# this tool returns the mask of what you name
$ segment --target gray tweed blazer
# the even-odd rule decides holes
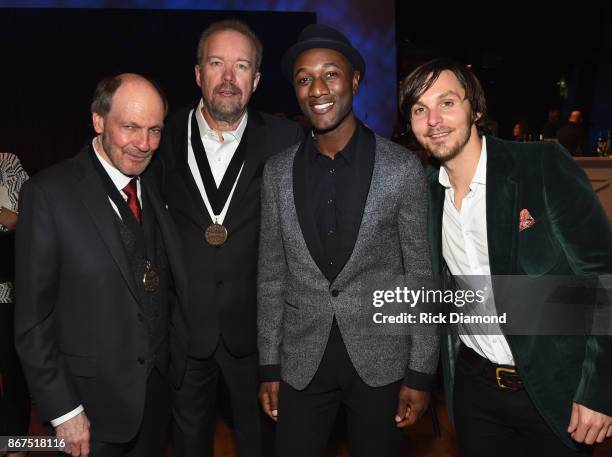
[[[372,326],[373,306],[371,289],[374,280],[400,278],[407,284],[417,288],[424,278],[431,278],[431,264],[426,231],[427,209],[427,192],[424,172],[417,158],[405,149],[377,135],[374,168],[359,232],[352,254],[342,270],[331,284],[315,263],[304,238],[295,207],[293,165],[299,144],[269,159],[263,172],[261,227],[258,272],[258,346],[261,366],[280,365],[282,379],[298,390],[305,388],[313,377],[322,359],[333,320],[335,316],[351,361],[362,380],[371,387],[382,386],[403,378],[406,384],[419,388],[424,375],[432,375],[438,365],[439,338],[435,335],[409,335],[406,331]]]

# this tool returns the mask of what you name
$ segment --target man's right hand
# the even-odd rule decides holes
[[[88,457],[90,450],[90,432],[89,434],[90,423],[84,411],[76,416],[57,426],[55,430],[57,438],[65,440],[65,446],[63,452],[74,457]]]
[[[262,407],[264,411],[272,420],[277,421],[278,417],[278,396],[280,384],[279,380],[272,382],[262,382],[260,387],[260,391],[259,395]]]

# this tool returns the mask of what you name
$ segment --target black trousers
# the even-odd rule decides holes
[[[262,424],[264,420],[258,397],[259,387],[258,358],[256,354],[238,358],[231,355],[220,338],[217,349],[211,358],[200,360],[189,357],[184,381],[178,390],[173,390],[173,449],[175,457],[213,457],[213,439],[216,414],[216,406],[217,383],[221,373],[228,387],[239,457],[260,457],[264,455],[262,449]]]
[[[402,436],[401,430],[396,427],[394,419],[396,412],[401,381],[380,387],[370,387],[363,382],[357,373],[348,355],[336,322],[334,321],[323,359],[312,381],[304,390],[298,391],[285,382],[281,382],[279,400],[277,431],[277,457],[322,457],[325,453],[330,433],[341,404],[346,410],[350,457],[392,457],[398,454]]]
[[[591,455],[592,447],[584,446],[581,451],[575,451],[566,446],[553,432],[536,409],[525,390],[511,391],[500,389],[490,380],[483,377],[474,366],[470,365],[460,354],[456,369],[454,392],[454,415],[456,431],[461,456],[470,457],[488,457],[492,455],[499,457],[524,457],[537,456],[576,457],[580,455]],[[472,351],[466,347],[462,347],[461,351]]]
[[[0,303],[0,435],[21,436],[27,436],[30,417],[30,400],[26,382],[15,348],[13,323],[14,315],[14,305],[10,303]]]
[[[156,367],[152,369],[147,381],[144,412],[141,425],[137,435],[130,442],[122,444],[94,441],[90,442],[90,457],[163,457],[165,453],[165,447],[168,439],[171,416],[170,389],[168,382],[161,374]]]

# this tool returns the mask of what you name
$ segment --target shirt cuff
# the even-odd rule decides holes
[[[428,374],[407,369],[402,384],[413,389],[428,392],[432,390],[435,380],[435,374]]]
[[[259,367],[260,377],[260,382],[271,382],[280,381],[280,363],[275,365],[262,365]]]
[[[71,411],[66,414],[62,415],[62,416],[50,421],[51,424],[54,428],[71,419],[79,414],[84,411],[83,405],[79,405],[78,407]]]

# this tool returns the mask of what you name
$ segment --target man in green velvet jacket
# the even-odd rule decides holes
[[[446,59],[437,59],[421,66],[405,79],[402,88],[402,108],[417,140],[442,166],[429,171],[429,231],[434,273],[450,279],[488,278],[493,292],[487,299],[494,312],[526,304],[508,299],[508,285],[501,287],[503,277],[528,301],[542,292],[540,285],[553,278],[562,278],[565,286],[587,283],[587,279],[599,284],[609,281],[612,270],[612,235],[609,222],[585,174],[562,147],[554,142],[514,143],[483,135],[486,116],[485,98],[479,82],[465,66]],[[539,333],[509,332],[499,324],[496,331],[470,324],[460,327],[451,324],[441,347],[447,402],[455,423],[461,454],[470,457],[490,455],[589,455],[593,444],[612,436],[612,339],[609,332],[556,335]],[[557,289],[556,301],[573,303],[572,312],[587,323],[591,303],[586,298],[594,295],[569,296],[571,287]],[[541,309],[551,304],[542,301],[529,308],[528,320],[545,320]],[[610,290],[600,287],[595,292],[605,300],[609,300]],[[528,286],[515,286],[529,279]]]

